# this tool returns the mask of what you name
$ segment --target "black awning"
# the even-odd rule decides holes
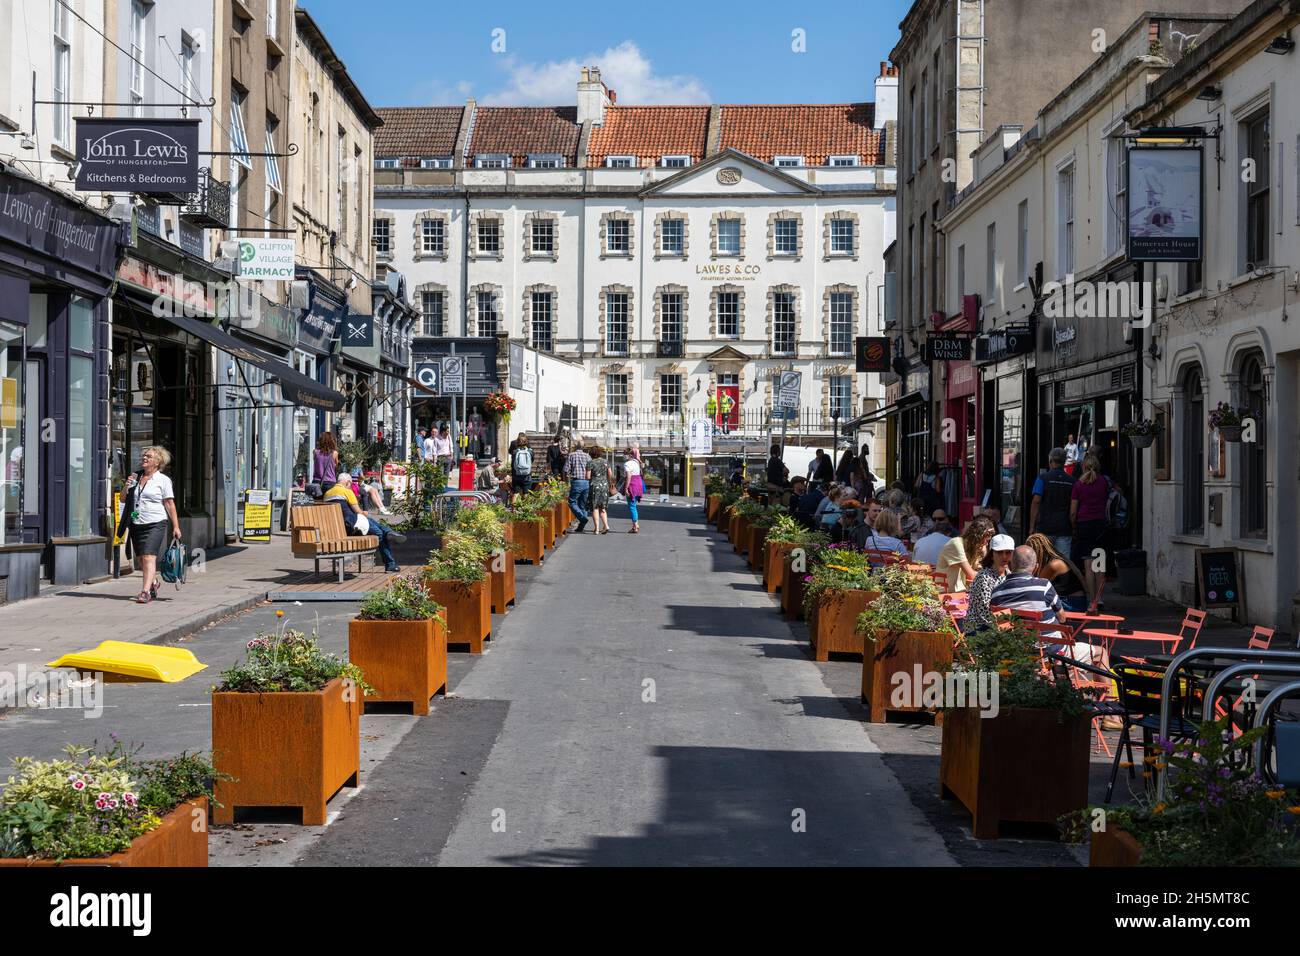
[[[216,326],[197,319],[183,316],[164,316],[165,320],[234,357],[261,368],[264,372],[279,381],[285,400],[295,405],[328,411],[341,411],[345,405],[345,399],[342,394],[304,375],[283,362],[264,353]]]
[[[858,417],[846,423],[843,427],[845,432],[859,428],[900,412],[906,408],[924,402],[925,396],[919,391],[906,394],[894,402]]]

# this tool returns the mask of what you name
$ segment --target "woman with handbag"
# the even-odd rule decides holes
[[[628,501],[632,526],[628,533],[639,533],[639,520],[638,503],[645,493],[645,487],[642,472],[642,467],[639,448],[629,448],[623,468],[626,478],[626,487],[625,494]]]
[[[133,552],[139,559],[143,578],[142,589],[135,599],[137,604],[147,604],[155,599],[162,580],[157,574],[157,563],[170,537],[180,541],[182,536],[171,479],[161,471],[170,464],[171,454],[159,446],[150,446],[142,451],[140,470],[128,476],[125,488],[124,520],[129,528]],[[166,533],[170,522],[171,534]]]
[[[308,485],[308,492],[314,498],[319,500],[323,495],[324,490],[331,488],[336,482],[338,475],[338,464],[339,458],[336,439],[332,432],[326,431],[319,436],[313,456],[312,480]]]

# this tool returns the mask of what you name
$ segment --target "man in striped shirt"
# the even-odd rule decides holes
[[[580,438],[567,457],[564,466],[564,476],[570,480],[569,508],[578,520],[576,533],[583,533],[590,517],[587,507],[589,488],[588,470],[592,459],[583,449]]]
[[[1059,615],[1063,609],[1060,599],[1050,581],[1036,576],[1037,556],[1031,547],[1023,545],[1015,549],[1011,560],[1010,571],[1004,579],[993,588],[989,601],[989,606],[1040,612],[1044,623],[1060,623]],[[1052,632],[1046,637],[1059,637],[1061,632]],[[1048,649],[1059,653],[1059,646],[1052,646]]]

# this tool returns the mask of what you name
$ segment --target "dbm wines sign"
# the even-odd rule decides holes
[[[76,189],[83,191],[119,191],[139,193],[193,193],[198,191],[198,119],[77,118],[76,152],[78,167]]]

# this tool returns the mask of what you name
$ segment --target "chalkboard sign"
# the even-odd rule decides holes
[[[933,333],[928,336],[925,343],[925,361],[929,362],[944,361],[971,361],[971,338],[967,335],[947,332],[945,333]]]
[[[1245,604],[1244,599],[1244,584],[1240,572],[1239,550],[1231,548],[1216,549],[1196,549],[1196,579],[1198,606],[1202,609],[1229,607],[1233,609],[1234,620],[1244,619]]]

